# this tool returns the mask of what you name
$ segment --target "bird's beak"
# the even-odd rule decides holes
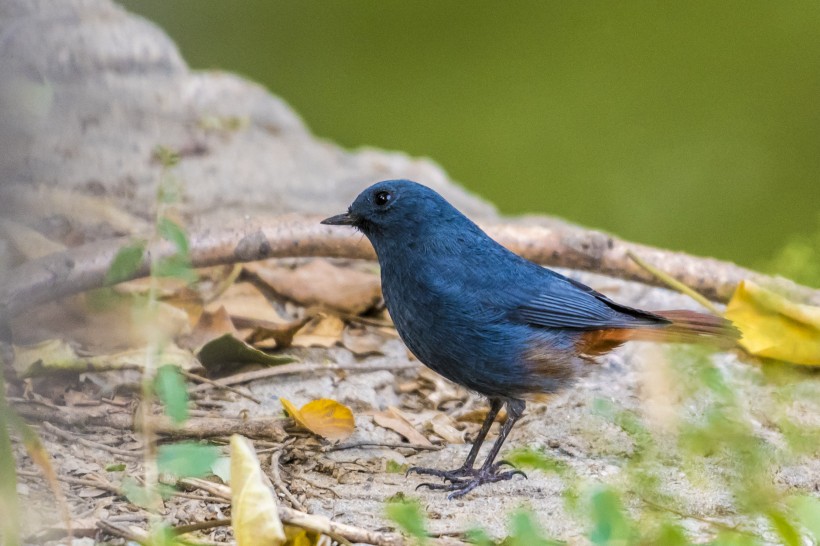
[[[325,219],[321,221],[321,224],[330,225],[348,225],[353,226],[357,224],[358,218],[354,216],[349,213],[345,213],[337,215]]]

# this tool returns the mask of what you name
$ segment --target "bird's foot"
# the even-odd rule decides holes
[[[440,477],[451,483],[438,484],[424,482],[415,489],[425,487],[432,490],[449,491],[448,499],[452,500],[463,496],[482,484],[508,480],[517,475],[527,478],[525,473],[516,469],[501,472],[500,467],[505,466],[512,466],[508,461],[500,461],[490,466],[478,469],[470,468],[463,468],[447,471],[425,468],[413,467],[408,470],[408,474],[412,472]]]
[[[418,473],[416,474],[435,476],[451,482],[467,478],[473,476],[477,473],[477,470],[471,467],[461,467],[457,469],[449,470],[444,470],[422,467],[415,467],[415,466],[408,469],[405,475],[408,476],[413,473]]]

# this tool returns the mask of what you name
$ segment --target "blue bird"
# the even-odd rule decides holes
[[[421,362],[444,377],[489,398],[491,408],[463,465],[453,471],[414,467],[409,471],[443,478],[447,483],[421,485],[450,492],[450,498],[462,496],[480,485],[509,479],[521,471],[502,469],[506,462],[494,462],[507,435],[524,412],[526,402],[565,388],[579,375],[585,362],[611,350],[629,340],[678,341],[688,342],[709,339],[730,343],[738,337],[737,330],[724,318],[686,310],[649,312],[621,305],[587,286],[527,260],[504,248],[433,190],[409,180],[387,180],[363,190],[345,213],[322,220],[322,224],[354,226],[370,240],[378,256],[385,304],[404,343]],[[506,404],[507,418],[482,467],[474,468],[478,452],[498,412]]]

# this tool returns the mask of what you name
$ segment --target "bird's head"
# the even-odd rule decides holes
[[[424,186],[408,180],[387,180],[372,185],[359,194],[346,212],[323,220],[322,224],[337,225],[350,225],[362,232],[372,241],[383,238],[395,238],[424,232],[426,227],[464,217],[436,192]]]

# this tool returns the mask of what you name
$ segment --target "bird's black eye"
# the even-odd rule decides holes
[[[391,200],[393,196],[389,191],[380,191],[375,194],[374,199],[374,203],[378,206],[384,206],[388,204]]]

